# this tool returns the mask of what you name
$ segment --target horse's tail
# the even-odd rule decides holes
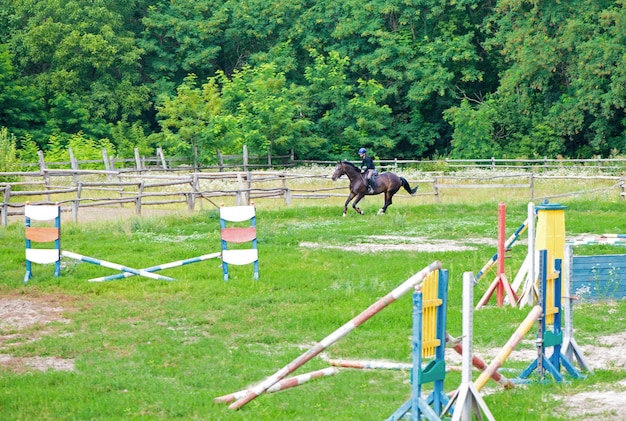
[[[414,195],[418,189],[419,187],[419,185],[412,189],[410,186],[410,185],[407,180],[403,177],[400,177],[402,184],[402,185],[409,194]]]

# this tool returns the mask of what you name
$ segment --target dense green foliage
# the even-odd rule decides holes
[[[253,154],[285,154],[292,149],[298,159],[353,157],[358,146],[370,147],[376,156],[415,158],[445,156],[460,158],[564,156],[571,157],[611,156],[626,153],[626,13],[623,0],[538,1],[520,0],[426,0],[314,1],[210,0],[194,1],[140,0],[120,1],[0,0],[0,124],[16,136],[18,150],[31,141],[46,152],[54,142],[66,147],[74,135],[87,138],[96,144],[110,144],[119,156],[130,156],[135,147],[147,153],[159,145],[168,153],[211,162],[217,149],[230,153],[247,144]]]

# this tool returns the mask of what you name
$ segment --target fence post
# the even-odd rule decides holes
[[[7,184],[5,187],[4,194],[4,199],[2,209],[2,226],[7,226],[8,224],[8,207],[10,196],[11,189],[11,185]]]
[[[243,145],[243,151],[242,149],[243,159],[243,169],[246,173],[248,170],[248,154],[247,145]]]
[[[144,186],[144,181],[141,181],[139,185],[139,187],[136,202],[136,214],[139,215],[141,214],[141,203]]]
[[[78,182],[77,185],[77,196],[76,200],[73,201],[72,206],[72,218],[73,222],[77,222],[78,218],[78,213],[80,205],[80,201],[82,192],[82,182]]]
[[[216,150],[216,151],[218,159],[219,171],[219,172],[223,172],[224,170],[224,164],[223,157],[219,149]]]
[[[49,175],[47,171],[47,167],[44,159],[44,155],[42,151],[40,149],[38,152],[38,158],[39,162],[40,170],[44,178],[44,189],[48,189],[50,185],[50,180]]]
[[[137,172],[139,174],[141,174],[142,166],[138,148],[134,148],[134,154]]]
[[[621,201],[624,201],[625,199],[625,195],[624,178],[622,175],[620,178],[620,197]]]
[[[437,180],[438,180],[437,177],[433,177],[433,186],[435,198],[435,203],[439,204],[439,194]]]
[[[534,173],[531,173],[529,177],[530,193],[530,200],[533,200],[534,198]]]
[[[238,190],[236,194],[236,205],[238,206],[242,206],[247,203],[247,201],[245,195],[242,177],[242,173],[237,173]]]
[[[110,163],[106,149],[107,148],[102,148],[102,157],[104,165],[106,171],[110,171],[111,170]]]
[[[280,174],[280,176],[279,176],[282,180],[283,191],[284,195],[285,203],[288,205],[290,205],[290,191],[288,187],[286,182],[286,178],[284,174]]]
[[[71,168],[73,171],[77,171],[79,168],[78,163],[73,153],[73,151],[71,147],[68,147],[68,151],[70,160],[70,164]]]
[[[491,159],[491,164],[492,170],[495,170],[496,168],[496,162],[495,157],[492,156]]]
[[[290,166],[294,166],[295,157],[294,148],[292,147],[290,151],[290,163],[289,161]]]
[[[189,203],[189,211],[193,211],[195,208],[196,197],[200,195],[199,190],[199,181],[197,173],[194,172],[192,175],[191,185],[192,189],[192,193],[190,195],[191,199]],[[202,201],[200,201],[200,205],[202,206]]]
[[[156,151],[157,152],[157,156],[159,157],[161,161],[162,169],[167,170],[167,166],[162,149],[161,147],[158,147]]]
[[[40,169],[41,172],[43,173],[47,168],[46,163],[45,165],[44,155],[42,151],[40,150],[38,150],[38,158]]]
[[[70,159],[70,164],[71,168],[73,171],[78,171],[79,167],[78,168],[78,163],[73,153],[73,151],[71,147],[69,147],[68,150],[69,155]],[[72,174],[75,185],[78,181],[78,174],[77,172],[73,172]]]
[[[269,169],[272,169],[272,162],[271,151],[268,151],[267,159],[268,161],[268,165]]]

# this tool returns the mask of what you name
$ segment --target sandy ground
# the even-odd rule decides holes
[[[615,384],[609,385],[604,384],[596,386],[594,390],[570,394],[557,397],[561,404],[556,409],[559,413],[568,415],[572,421],[576,420],[585,421],[626,421],[626,415],[623,411],[626,400],[626,379]],[[626,370],[626,353],[624,347],[626,340],[626,331],[613,335],[599,337],[596,345],[578,345],[584,360],[592,370]],[[537,351],[533,349],[521,349],[512,351],[506,361],[522,361],[530,363],[537,358]],[[490,349],[486,350],[474,349],[474,354],[488,364],[496,357],[501,349]],[[446,348],[446,362],[451,366],[460,366],[463,358],[452,349]],[[500,387],[490,381],[481,392],[485,394],[491,393]],[[580,369],[577,363],[575,368]],[[506,370],[503,375],[507,375]]]
[[[12,348],[17,347],[25,343],[35,341],[45,335],[51,334],[50,324],[55,322],[60,323],[69,323],[62,315],[65,310],[63,300],[59,300],[58,297],[16,297],[6,296],[0,298],[0,365],[19,372],[31,370],[38,370],[45,371],[49,369],[70,371],[74,370],[74,361],[70,359],[64,359],[56,357],[12,357],[11,352]]]

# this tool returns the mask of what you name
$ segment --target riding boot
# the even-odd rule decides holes
[[[368,181],[368,193],[373,194],[375,189],[374,188],[373,181],[374,180],[370,179]]]

